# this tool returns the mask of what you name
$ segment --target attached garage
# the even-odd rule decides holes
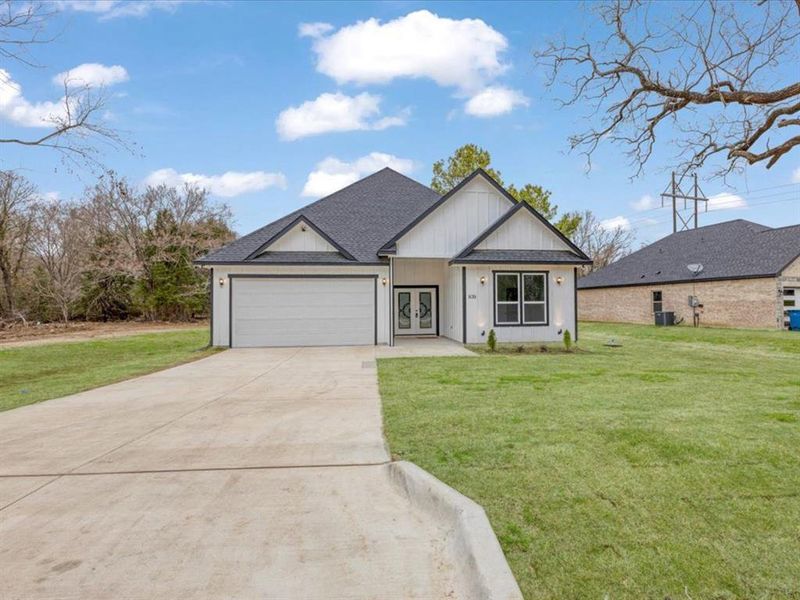
[[[377,343],[377,276],[371,275],[230,275],[230,315],[231,347],[370,345]]]

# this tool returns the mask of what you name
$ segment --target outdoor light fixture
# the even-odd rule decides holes
[[[224,286],[224,278],[220,277],[219,279],[219,283],[220,287]]]
[[[555,280],[558,285],[561,285],[563,282],[563,277],[561,276],[557,276]]]
[[[382,283],[385,287],[387,284],[388,280],[385,276],[383,279],[382,277]]]
[[[480,281],[481,285],[485,285],[486,280],[485,276],[481,276],[480,279]]]

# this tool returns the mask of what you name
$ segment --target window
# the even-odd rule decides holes
[[[545,295],[546,283],[546,279],[545,274],[537,273],[523,273],[523,324],[544,324],[547,320]]]
[[[519,324],[519,273],[496,273],[495,278],[496,306],[496,324]]]
[[[661,312],[663,309],[662,291],[652,291],[652,308],[653,312]]]
[[[495,277],[495,325],[545,325],[548,321],[547,298],[547,273],[533,272],[496,272]]]

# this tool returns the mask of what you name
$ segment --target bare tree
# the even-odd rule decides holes
[[[0,5],[0,57],[9,61],[20,62],[29,66],[37,66],[32,60],[29,51],[33,46],[53,41],[45,35],[47,24],[56,13],[52,7],[40,2],[16,2],[12,0],[1,0]]]
[[[722,165],[715,165],[715,174],[723,176],[745,164],[764,163],[769,169],[800,143],[800,82],[798,78],[800,27],[800,0],[762,0],[753,3],[711,0],[687,3],[652,3],[635,0],[617,0],[589,5],[605,32],[599,43],[585,39],[574,42],[553,42],[535,54],[538,62],[550,69],[549,86],[562,81],[570,90],[562,105],[590,104],[601,117],[601,125],[570,137],[571,148],[581,150],[589,161],[602,140],[622,143],[637,174],[641,173],[667,123],[675,127],[676,166],[684,171],[696,169],[718,154]],[[785,71],[792,80],[781,81],[780,65],[794,65]]]
[[[0,317],[17,317],[17,285],[23,265],[30,247],[36,205],[38,198],[36,187],[20,175],[7,171],[0,171],[0,282],[2,286],[0,293]]]
[[[192,261],[196,258],[232,239],[233,235],[227,224],[231,218],[228,206],[211,203],[207,191],[190,186],[180,190],[165,186],[151,187],[142,192],[132,189],[124,180],[109,172],[94,188],[83,212],[89,221],[88,228],[102,244],[102,254],[92,260],[101,267],[93,270],[97,277],[103,277],[110,273],[122,274],[136,279],[142,293],[145,314],[149,317],[164,316],[166,303],[178,307],[184,298],[204,296],[207,279],[198,273]],[[162,289],[165,279],[169,280],[172,291],[170,300]],[[179,317],[173,313],[170,318]]]
[[[583,268],[583,275],[613,263],[630,253],[634,240],[634,233],[621,227],[611,228],[604,227],[596,216],[590,211],[585,211],[575,233],[572,238],[573,242],[580,248],[592,259],[593,264]]]
[[[74,306],[81,294],[81,281],[89,239],[89,235],[78,216],[79,208],[73,204],[55,202],[40,205],[36,211],[31,247],[31,251],[35,259],[34,263],[45,276],[33,279],[33,292],[57,308],[65,322],[69,320]]]
[[[43,123],[49,128],[44,134],[32,136],[0,136],[0,144],[53,149],[59,153],[66,165],[100,167],[100,147],[104,145],[127,149],[131,149],[119,132],[104,123],[104,112],[108,101],[104,88],[94,88],[66,78],[63,84],[63,96]],[[33,60],[30,51],[35,46],[52,42],[44,33],[48,24],[57,13],[53,3],[33,2],[20,2],[12,0],[0,0],[0,59],[30,67],[39,66]],[[10,88],[12,95],[17,85],[7,70],[0,67],[0,88]]]

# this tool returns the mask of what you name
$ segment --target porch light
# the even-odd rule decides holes
[[[382,285],[386,286],[388,282],[388,280],[385,276],[383,279],[382,277]]]
[[[486,279],[486,277],[482,275],[480,278],[480,281],[481,285],[485,285]]]
[[[224,286],[224,278],[220,277],[219,280],[219,286],[222,287]]]
[[[561,285],[563,282],[563,277],[559,275],[559,276],[556,277],[555,280],[558,285]]]

